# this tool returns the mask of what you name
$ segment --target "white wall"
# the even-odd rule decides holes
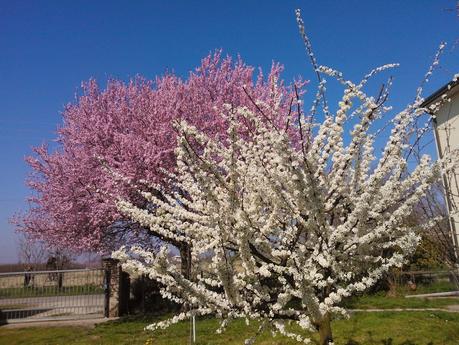
[[[459,87],[456,87],[449,97],[451,101],[444,104],[437,113],[436,124],[436,136],[438,152],[441,158],[446,153],[453,149],[459,149]],[[449,191],[448,200],[448,206],[452,215],[451,222],[457,255],[459,256],[459,213],[457,212],[459,209],[459,178],[458,174],[455,173],[445,176],[444,181]]]

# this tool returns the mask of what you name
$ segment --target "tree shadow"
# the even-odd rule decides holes
[[[8,323],[7,322],[6,316],[2,311],[0,308],[0,326]]]
[[[417,343],[411,340],[406,340],[400,343],[397,343],[390,337],[377,341],[373,338],[371,332],[368,333],[371,343],[372,344],[383,345],[434,345],[434,344],[431,340],[427,343]],[[346,345],[366,345],[370,344],[370,343],[366,342],[361,342],[356,340],[352,338],[349,338],[345,344]]]

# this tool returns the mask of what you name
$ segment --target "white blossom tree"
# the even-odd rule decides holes
[[[343,299],[371,287],[389,268],[401,266],[407,256],[415,250],[422,226],[408,226],[407,218],[444,169],[453,169],[457,160],[456,151],[441,161],[433,162],[425,155],[415,167],[408,164],[411,149],[428,129],[428,118],[425,126],[418,127],[424,113],[420,88],[413,103],[387,121],[383,115],[391,110],[386,105],[390,81],[376,97],[369,97],[363,89],[373,75],[396,65],[388,65],[372,70],[360,83],[353,83],[332,68],[317,66],[312,52],[311,59],[319,76],[319,88],[310,112],[305,116],[299,97],[291,103],[294,109],[287,128],[281,128],[270,120],[277,109],[256,101],[258,112],[227,105],[225,115],[229,124],[226,138],[211,138],[184,122],[177,124],[180,139],[176,150],[178,171],[169,177],[174,190],[166,190],[150,184],[149,191],[139,191],[149,202],[149,209],[138,208],[127,200],[118,200],[118,207],[123,214],[143,226],[166,237],[189,243],[192,253],[193,273],[190,279],[185,278],[170,254],[171,247],[165,244],[157,254],[138,247],[122,248],[112,255],[122,262],[124,270],[134,275],[145,274],[161,283],[163,296],[177,302],[187,304],[191,308],[168,320],[149,325],[148,329],[162,328],[194,315],[212,314],[222,319],[220,331],[234,318],[260,321],[260,332],[269,329],[305,343],[310,342],[307,332],[295,333],[289,325],[293,321],[306,331],[318,331],[321,345],[332,344],[331,319],[347,313],[339,304]],[[326,77],[333,77],[343,85],[344,92],[334,112],[328,107],[325,96]],[[320,108],[323,112],[323,120],[319,122],[316,114]],[[255,333],[245,344],[254,343]],[[304,34],[307,49],[311,52],[309,42]],[[381,145],[381,154],[374,152]],[[304,29],[298,16],[302,34]]]

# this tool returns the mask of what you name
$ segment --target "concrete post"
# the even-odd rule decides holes
[[[125,272],[123,272],[118,260],[110,258],[103,258],[103,265],[105,278],[105,306],[104,315],[107,317],[117,317],[125,315],[128,313],[128,308],[130,289],[130,284],[129,275]]]

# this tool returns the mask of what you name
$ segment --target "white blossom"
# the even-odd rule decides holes
[[[286,329],[286,320],[293,320],[306,330],[319,329],[323,322],[346,311],[339,306],[342,300],[373,285],[391,268],[401,266],[407,256],[413,253],[419,240],[418,229],[407,220],[413,209],[444,170],[457,167],[457,152],[452,152],[441,161],[433,162],[425,155],[416,167],[409,168],[406,153],[415,138],[429,129],[427,125],[420,131],[413,131],[415,122],[423,111],[419,89],[413,103],[392,117],[388,123],[392,128],[380,155],[375,155],[375,141],[382,142],[382,132],[374,125],[390,108],[384,105],[388,89],[383,90],[380,97],[369,97],[362,89],[372,76],[396,65],[390,64],[372,70],[358,84],[345,79],[342,73],[325,66],[317,66],[316,71],[338,80],[345,89],[334,114],[323,101],[324,120],[298,129],[299,136],[292,135],[249,109],[227,106],[224,114],[229,124],[227,139],[209,137],[184,121],[176,127],[181,135],[176,149],[177,171],[170,177],[173,188],[166,191],[155,185],[156,192],[139,191],[153,208],[140,208],[126,200],[117,200],[118,209],[129,219],[179,244],[184,243],[190,247],[193,264],[191,277],[185,278],[170,254],[170,246],[165,244],[157,254],[137,247],[122,248],[113,254],[130,274],[144,274],[161,283],[163,297],[191,306],[195,315],[213,314],[223,319],[219,332],[224,330],[230,319],[241,318],[260,320],[261,324],[297,341],[307,343],[311,341]],[[163,328],[189,317],[191,312],[184,312],[168,320],[151,325],[146,329]],[[316,113],[325,91],[325,79],[321,79],[311,113]],[[304,114],[300,113],[299,127],[305,125]],[[427,80],[438,60],[436,56],[432,67],[426,75]],[[245,344],[254,343],[251,337]]]

